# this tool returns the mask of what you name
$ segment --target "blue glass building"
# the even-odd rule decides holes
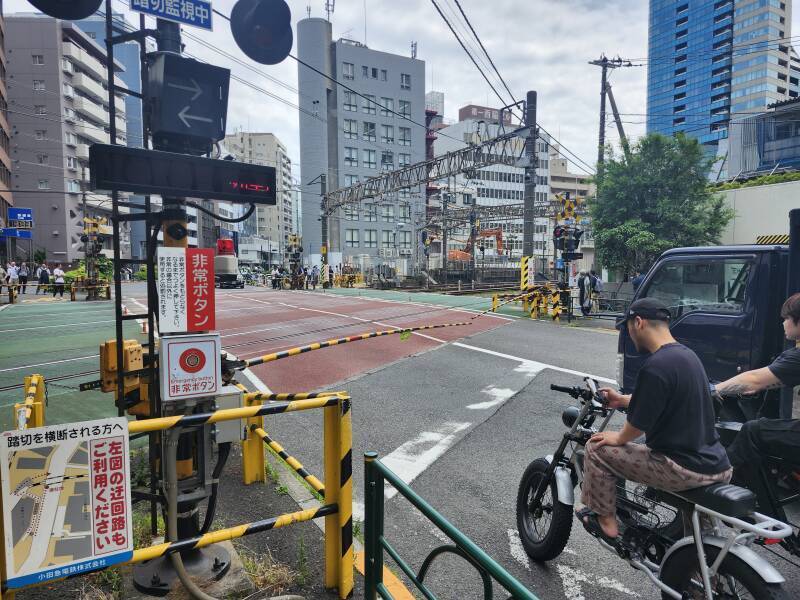
[[[647,131],[671,135],[681,131],[698,139],[710,153],[717,153],[721,140],[727,140],[731,116],[761,112],[770,104],[797,96],[797,80],[794,73],[790,73],[791,47],[791,0],[650,0],[648,66]]]

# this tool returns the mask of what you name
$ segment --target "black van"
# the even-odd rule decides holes
[[[783,330],[779,312],[786,295],[789,253],[789,247],[784,245],[741,245],[673,249],[663,253],[647,274],[634,298],[654,297],[665,303],[672,313],[671,330],[675,339],[697,352],[711,381],[722,381],[744,371],[767,366],[784,348]],[[618,348],[618,382],[624,391],[631,392],[643,358],[638,352],[624,329],[620,334]],[[780,395],[776,392],[761,414],[777,416]]]

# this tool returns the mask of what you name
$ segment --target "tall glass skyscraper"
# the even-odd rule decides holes
[[[647,131],[671,135],[680,131],[696,138],[712,153],[727,136],[731,116],[761,111],[774,102],[797,96],[798,84],[796,73],[790,73],[791,47],[791,0],[650,0],[648,67]]]

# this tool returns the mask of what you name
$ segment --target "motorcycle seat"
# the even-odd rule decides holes
[[[705,507],[728,516],[741,519],[750,515],[756,508],[756,498],[753,492],[745,488],[730,484],[718,483],[707,486],[673,493],[691,503]]]

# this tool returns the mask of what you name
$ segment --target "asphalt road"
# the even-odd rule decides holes
[[[273,391],[298,391],[321,387],[347,390],[353,398],[354,517],[363,519],[363,452],[374,451],[420,495],[542,599],[618,599],[659,597],[646,578],[604,550],[575,523],[568,546],[561,556],[545,565],[529,562],[519,543],[515,520],[516,490],[521,475],[529,461],[553,452],[564,432],[560,414],[572,399],[549,390],[549,384],[580,385],[583,373],[613,381],[616,368],[616,336],[613,331],[559,326],[540,321],[478,316],[469,328],[438,330],[404,341],[394,336],[345,345],[275,362],[255,372]],[[395,301],[316,294],[244,290],[217,293],[224,336],[223,345],[246,342],[246,356],[383,327],[457,320],[471,314]],[[385,535],[405,559],[418,568],[427,553],[446,539],[405,500],[396,495],[386,501]],[[322,476],[321,414],[306,411],[266,418],[266,430],[313,473]],[[439,558],[426,579],[440,598],[480,598],[480,580],[473,568],[456,558]],[[769,557],[789,581],[789,589],[800,589],[800,574],[795,567]]]

